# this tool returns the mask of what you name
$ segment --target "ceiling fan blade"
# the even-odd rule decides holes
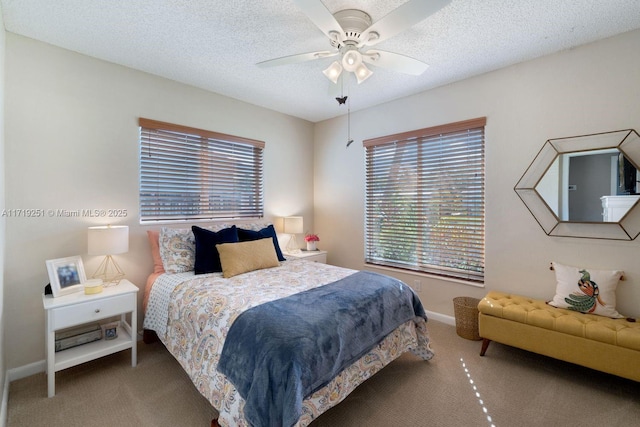
[[[337,50],[335,51],[321,51],[292,55],[269,60],[258,63],[257,65],[264,68],[269,67],[292,64],[297,63],[334,56],[339,53]]]
[[[394,36],[412,26],[422,21],[442,8],[451,2],[451,0],[409,0],[373,24],[362,33],[361,38],[363,45],[371,46]]]
[[[333,15],[320,0],[293,0],[302,11],[325,35],[331,39],[336,39],[341,42],[345,37],[344,31]]]
[[[363,61],[376,66],[393,70],[399,72],[412,75],[421,75],[430,65],[416,59],[400,54],[379,50],[369,50],[362,54]]]

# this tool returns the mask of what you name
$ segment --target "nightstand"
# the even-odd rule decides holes
[[[48,391],[48,397],[53,397],[55,393],[55,372],[117,352],[131,348],[131,365],[135,368],[137,361],[137,354],[136,350],[137,340],[136,326],[137,320],[137,297],[138,287],[124,278],[117,286],[105,287],[101,293],[89,295],[85,295],[82,291],[54,298],[50,295],[42,295],[45,312],[46,348]],[[55,352],[55,333],[59,330],[88,323],[95,322],[120,315],[120,324],[117,338],[109,340],[104,339]],[[126,323],[126,313],[131,313],[131,323]]]
[[[284,257],[288,259],[304,259],[310,261],[323,263],[327,264],[327,251],[318,250],[316,251],[308,251],[302,250],[297,253],[293,253],[283,252]]]

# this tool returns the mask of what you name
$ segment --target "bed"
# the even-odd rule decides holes
[[[165,229],[148,233],[154,257],[154,272],[148,279],[143,302],[145,330],[153,331],[184,369],[198,390],[219,412],[218,424],[223,427],[274,425],[306,426],[321,414],[341,401],[358,386],[408,350],[427,361],[433,357],[421,303],[413,291],[401,282],[385,276],[302,260],[285,260],[279,250],[273,225],[258,224],[241,224],[236,231],[242,230],[238,239],[213,245],[220,260],[220,271],[202,270],[202,257],[212,258],[212,236],[224,240],[229,236],[221,237],[232,227],[225,224],[208,229]],[[262,364],[266,354],[274,353],[274,349],[289,345],[294,349],[304,347],[299,341],[324,342],[323,347],[331,347],[340,354],[335,358],[343,364],[326,362],[328,357],[313,359],[311,367],[277,359]],[[382,294],[376,283],[381,280],[402,300],[405,308],[381,309],[373,303],[352,309],[334,308],[329,304],[345,304],[342,294]],[[379,329],[378,322],[388,329],[375,330],[378,335],[357,329],[352,325],[377,316],[371,310],[378,310],[385,313],[406,312],[396,319],[373,320],[366,330]],[[266,333],[314,335],[289,326],[319,330],[330,338],[299,340]],[[364,348],[350,349],[343,341],[359,341],[361,336]],[[269,312],[276,312],[276,326],[269,329],[266,317]],[[320,377],[306,378],[321,370],[323,364],[331,366]],[[294,308],[291,320],[282,314],[285,306]],[[280,369],[285,375],[263,374],[270,369]],[[261,252],[269,262],[258,261],[259,268],[255,268],[255,258],[261,258]],[[385,296],[386,304],[395,304],[394,298]],[[242,265],[234,270],[228,267],[237,261]],[[256,349],[266,343],[268,348],[262,353]],[[268,390],[272,399],[264,399],[264,390]],[[286,356],[295,350],[287,349],[280,352]],[[252,350],[244,357],[243,346]],[[350,320],[354,314],[363,318]]]

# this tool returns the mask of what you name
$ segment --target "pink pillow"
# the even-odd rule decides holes
[[[152,254],[154,265],[154,273],[164,273],[165,271],[160,253],[159,242],[159,230],[148,230],[147,232]]]

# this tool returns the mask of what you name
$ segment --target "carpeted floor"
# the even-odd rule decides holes
[[[457,336],[452,326],[430,320],[428,325],[436,355],[432,361],[424,362],[410,354],[404,355],[363,384],[343,402],[314,421],[311,427],[418,426],[479,426],[516,427],[605,425],[611,427],[640,425],[640,384],[498,344],[492,343],[485,357],[479,357],[480,342],[466,340]],[[217,413],[197,391],[179,365],[159,343],[148,345],[139,342],[138,367],[130,368],[130,353],[126,351],[56,373],[56,397],[46,398],[46,375],[42,373],[10,383],[7,426],[87,427],[94,426],[183,426],[208,427]]]

